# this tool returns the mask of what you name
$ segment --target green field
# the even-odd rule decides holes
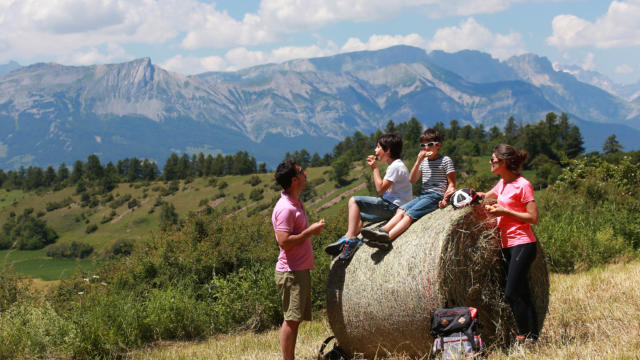
[[[62,279],[67,279],[80,272],[91,272],[96,266],[95,260],[85,259],[60,259],[47,257],[44,250],[31,251],[9,250],[2,250],[0,253],[0,267],[3,271],[8,268],[13,268],[16,272],[47,281]]]

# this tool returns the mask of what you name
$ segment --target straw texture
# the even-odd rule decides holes
[[[451,207],[430,213],[415,223],[393,243],[394,248],[389,253],[363,245],[348,263],[336,261],[332,264],[327,285],[327,312],[330,326],[340,346],[350,354],[360,354],[370,358],[391,353],[404,353],[410,356],[422,356],[430,353],[433,340],[429,333],[432,312],[440,307],[471,306],[479,308],[479,318],[482,325],[480,332],[486,344],[507,345],[514,337],[515,325],[512,313],[504,298],[505,274],[497,229],[491,223],[481,205],[455,210]],[[530,283],[541,327],[547,312],[549,297],[549,280],[542,249],[538,244],[538,255],[531,268]]]

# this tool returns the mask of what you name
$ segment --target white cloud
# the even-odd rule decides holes
[[[111,44],[152,44],[165,43],[187,30],[189,14],[200,12],[199,7],[211,5],[201,4],[196,0],[163,0],[157,1],[135,0],[22,0],[20,1],[0,1],[0,43],[3,47],[0,58],[30,58],[42,56],[58,58],[67,57],[71,54],[86,51],[81,49],[97,48]]]
[[[342,52],[360,51],[367,50],[376,50],[398,45],[409,45],[424,48],[426,45],[426,41],[419,35],[414,33],[405,36],[401,35],[372,35],[366,43],[362,42],[360,39],[352,37],[348,39],[341,49]]]
[[[634,72],[634,69],[630,66],[626,64],[621,64],[623,65],[620,65],[615,68],[615,72],[618,74],[630,74]]]
[[[75,51],[70,54],[66,54],[58,57],[55,62],[66,64],[79,65],[87,65],[111,63],[121,62],[133,59],[133,57],[127,54],[125,50],[117,44],[111,43],[106,46],[106,52],[103,52],[94,47],[84,50]]]
[[[507,34],[492,33],[490,30],[478,23],[473,18],[469,18],[458,26],[448,27],[442,28],[437,30],[434,36],[428,43],[427,48],[430,50],[443,50],[447,52],[455,52],[467,49],[473,49],[487,52],[500,59],[504,59],[514,55],[523,53],[522,42],[522,37],[519,33],[511,32]]]
[[[211,71],[222,71],[227,70],[227,64],[225,60],[218,56],[198,57],[177,55],[160,64],[161,67],[167,70],[183,74],[196,74]]]
[[[343,21],[361,22],[382,20],[391,18],[402,12],[411,11],[420,11],[430,17],[469,15],[502,11],[523,0],[465,0],[451,1],[429,0],[354,0],[350,1],[338,0],[262,0],[257,13],[245,14],[242,20],[233,19],[225,12],[219,12],[213,7],[201,7],[201,12],[191,15],[189,20],[190,28],[181,45],[187,49],[208,48],[223,48],[233,46],[251,46],[275,41],[288,34],[316,29]]]
[[[571,48],[582,47],[611,48],[630,47],[640,45],[640,0],[630,0],[626,1],[612,1],[606,14],[600,17],[593,23],[573,15],[557,15],[552,22],[553,34],[546,39],[548,44],[561,48]]]
[[[485,13],[501,11],[523,0],[460,0],[452,1],[430,0],[324,0],[262,0],[257,10],[238,19],[234,18],[225,10],[217,8],[215,1],[193,0],[2,0],[0,6],[0,60],[42,58],[69,59],[75,54],[74,63],[81,63],[92,58],[109,60],[114,58],[109,54],[98,51],[109,44],[124,46],[131,44],[159,44],[170,47],[177,43],[186,49],[249,47],[279,41],[292,34],[317,29],[341,22],[365,22],[387,20],[405,12],[419,12],[431,17]],[[301,50],[297,48],[282,49],[280,57],[298,56],[290,52],[321,54],[327,50],[312,47]],[[392,38],[371,39],[365,44],[351,44],[373,49],[386,42],[393,44],[399,40]],[[272,54],[277,60],[279,54]],[[401,39],[405,44],[408,39]]]

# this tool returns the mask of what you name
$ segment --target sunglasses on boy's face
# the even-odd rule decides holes
[[[437,142],[429,142],[427,143],[421,143],[420,146],[424,148],[425,147],[432,147],[437,145],[439,143]]]

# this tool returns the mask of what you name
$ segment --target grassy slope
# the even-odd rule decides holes
[[[636,262],[629,264],[617,264],[573,275],[551,274],[551,293],[549,313],[540,340],[536,345],[525,348],[515,347],[507,350],[489,349],[488,359],[636,359],[640,351],[640,306],[640,288],[636,283],[640,276],[640,263]],[[133,352],[127,358],[136,359],[279,359],[278,329],[259,334],[247,333],[216,336],[200,342],[167,342]],[[298,359],[314,359],[321,343],[331,332],[325,316],[317,313],[315,321],[301,325],[296,354]],[[381,356],[377,359],[409,359],[401,354]]]
[[[92,208],[79,206],[81,196],[74,194],[75,187],[66,188],[56,192],[26,193],[19,191],[0,191],[0,226],[5,222],[11,211],[20,214],[27,208],[34,208],[33,216],[40,212],[45,212],[42,218],[60,235],[58,242],[81,241],[92,245],[98,256],[120,238],[138,241],[153,236],[159,225],[160,207],[156,207],[150,214],[159,192],[152,190],[160,186],[167,188],[169,184],[155,182],[145,186],[141,184],[121,184],[111,192],[115,198],[129,194],[142,205],[131,212],[126,203],[115,209],[117,220],[101,224],[101,220],[109,215],[113,210],[108,203]],[[76,260],[68,259],[54,259],[46,257],[46,249],[32,251],[0,250],[0,269],[12,265],[17,272],[45,280],[52,280],[70,277],[77,269],[88,270],[94,269],[96,256],[91,259]],[[281,190],[274,190],[273,173],[259,174],[261,181],[255,188],[264,189],[264,198],[256,203],[248,198],[253,187],[245,182],[250,176],[228,176],[217,178],[217,183],[225,182],[229,185],[221,191],[226,195],[216,208],[225,209],[225,213],[234,214],[238,216],[258,205],[267,206],[261,213],[268,217],[272,210],[270,205],[274,198],[278,198]],[[334,182],[329,179],[329,167],[320,167],[307,169],[309,182],[323,178],[324,182],[314,188],[316,196],[307,202],[309,212],[318,217],[337,210],[346,203],[346,198],[317,214],[317,209],[347,191],[365,182],[365,178],[358,178],[364,169],[355,167],[351,174],[353,181],[345,187],[336,188]],[[208,178],[199,178],[188,184],[181,182],[179,192],[161,199],[173,204],[182,219],[190,212],[200,210],[203,199],[210,203],[220,191],[218,185],[210,186]],[[59,202],[70,196],[74,202],[69,206],[46,213],[46,204],[52,202]],[[89,224],[96,224],[99,229],[88,235],[85,230]],[[244,195],[245,201],[237,202],[234,198],[242,192]],[[355,194],[366,194],[365,188]]]

